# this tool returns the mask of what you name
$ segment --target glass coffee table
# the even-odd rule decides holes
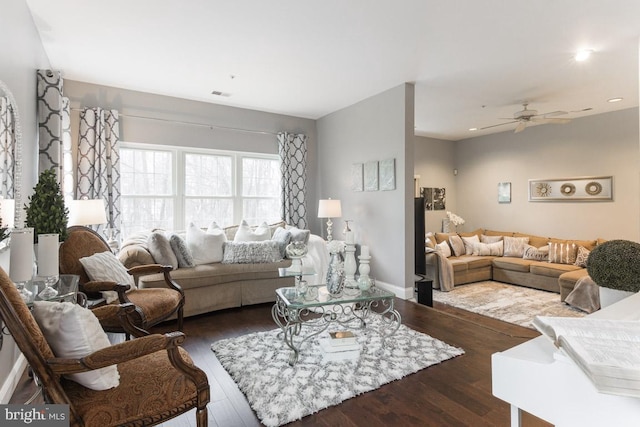
[[[308,286],[305,293],[294,287],[280,288],[276,290],[276,301],[272,309],[272,316],[275,323],[282,329],[281,335],[283,340],[292,351],[288,362],[292,366],[297,362],[302,345],[309,340],[325,331],[333,324],[337,324],[367,332],[372,331],[379,334],[383,339],[394,334],[401,324],[401,317],[399,313],[394,307],[395,294],[376,288],[372,288],[368,290],[358,290],[350,293],[333,296],[327,293],[324,285]],[[372,312],[382,316],[383,321],[381,327],[375,330],[367,327],[367,320]],[[299,337],[303,327],[313,329],[310,333],[303,338]]]

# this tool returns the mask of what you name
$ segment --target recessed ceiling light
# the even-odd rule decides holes
[[[609,99],[608,98],[607,102],[612,103],[618,102],[623,100],[623,98],[621,97],[617,97]]]
[[[584,49],[586,50],[581,50],[576,53],[574,57],[575,60],[579,62],[587,60],[593,52],[593,50],[589,49]]]
[[[469,131],[475,131],[479,129],[474,127],[473,128],[469,128]]]

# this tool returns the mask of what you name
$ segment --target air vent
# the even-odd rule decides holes
[[[215,96],[227,97],[232,96],[230,95],[232,94],[223,92],[215,90],[210,93]]]

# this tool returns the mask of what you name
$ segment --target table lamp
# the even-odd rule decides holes
[[[92,225],[106,224],[107,222],[105,206],[103,199],[80,199],[78,200],[71,200],[69,203],[69,213],[68,226],[74,226],[79,225],[83,226]]]
[[[319,200],[318,213],[318,218],[327,218],[327,241],[332,241],[332,218],[338,218],[342,216],[341,208],[341,204],[340,200],[327,199],[323,200]]]

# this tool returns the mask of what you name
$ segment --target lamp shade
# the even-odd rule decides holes
[[[341,208],[341,204],[340,200],[327,199],[325,200],[319,200],[318,213],[318,218],[337,218],[342,216]]]
[[[2,222],[2,227],[13,228],[14,224],[15,208],[15,200],[11,199],[0,199],[0,215]]]
[[[72,200],[69,204],[69,217],[68,224],[69,226],[80,225],[90,225],[103,224],[107,223],[104,199],[82,199],[80,200]]]

